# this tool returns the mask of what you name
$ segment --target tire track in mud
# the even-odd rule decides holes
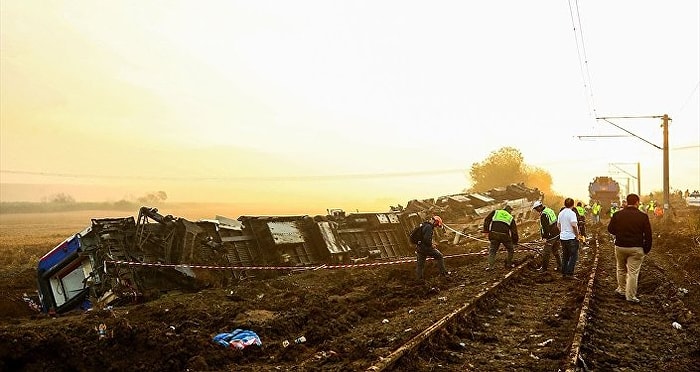
[[[579,370],[602,371],[612,370],[657,371],[661,370],[676,371],[700,371],[700,333],[697,315],[698,308],[691,312],[684,304],[678,289],[668,277],[664,269],[653,262],[653,255],[647,256],[643,262],[639,278],[638,293],[641,303],[630,303],[615,295],[616,281],[616,268],[613,244],[608,237],[604,237],[605,242],[601,244],[600,268],[595,282],[589,323],[584,336],[580,354]],[[681,330],[673,328],[673,321],[681,325]]]
[[[558,272],[539,273],[535,271],[535,265],[531,265],[480,300],[475,310],[462,315],[460,319],[449,324],[442,331],[423,344],[414,352],[404,357],[390,368],[394,370],[416,369],[421,370],[494,371],[513,370],[557,370],[566,365],[566,361],[576,329],[588,279],[593,266],[595,248],[583,247],[580,251],[574,279],[563,279]]]

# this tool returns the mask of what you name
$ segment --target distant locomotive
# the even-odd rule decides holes
[[[613,202],[617,203],[620,199],[620,187],[619,183],[610,177],[604,176],[594,177],[594,181],[589,184],[589,196],[592,201],[597,200],[602,207],[603,212],[604,211],[608,210]]]

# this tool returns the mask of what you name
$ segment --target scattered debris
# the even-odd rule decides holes
[[[385,324],[389,323],[389,320],[385,318],[385,319],[382,320],[382,323]]]
[[[93,329],[98,332],[98,340],[102,340],[106,338],[108,338],[107,329],[107,327],[105,323],[101,323]],[[113,332],[111,336],[110,334],[110,337],[113,336]]]
[[[295,343],[298,344],[305,343],[307,340],[305,336],[301,336],[295,339]]]
[[[213,337],[214,342],[226,347],[229,347],[241,350],[247,347],[252,345],[261,346],[262,343],[258,335],[254,332],[249,330],[236,329],[230,333],[220,333]]]
[[[548,339],[542,342],[537,344],[539,346],[545,346],[549,344],[554,341],[554,339],[550,339],[552,338]]]
[[[682,328],[681,324],[680,324],[677,322],[673,322],[672,324],[673,328],[675,328],[677,330],[681,330]]]
[[[23,301],[26,302],[30,309],[36,312],[40,312],[41,311],[41,307],[25,293],[23,293]]]

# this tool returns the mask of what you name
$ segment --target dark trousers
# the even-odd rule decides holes
[[[428,256],[433,257],[437,261],[439,269],[441,274],[445,274],[447,271],[444,262],[444,258],[441,252],[434,248],[425,248],[418,245],[416,251],[417,260],[416,275],[418,279],[423,279],[426,260]]]
[[[565,276],[573,276],[574,270],[577,260],[578,256],[579,242],[576,238],[571,240],[561,240],[562,248],[562,274]]]
[[[545,243],[543,250],[542,257],[542,265],[541,269],[545,271],[547,270],[551,255],[553,254],[555,258],[556,268],[557,270],[561,270],[562,264],[562,260],[560,255],[559,250],[561,246],[561,242],[557,236],[556,238],[552,239],[548,239]]]
[[[503,244],[507,251],[507,256],[505,264],[506,267],[510,267],[512,264],[514,249],[513,244],[509,235],[504,233],[490,232],[489,237],[490,242],[488,264],[491,269],[494,267],[496,254],[501,244]]]

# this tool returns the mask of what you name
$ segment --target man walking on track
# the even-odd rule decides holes
[[[417,258],[416,274],[418,280],[423,280],[424,276],[425,262],[428,256],[432,257],[437,261],[441,275],[446,276],[451,275],[446,269],[443,255],[437,248],[437,243],[433,243],[433,233],[434,227],[442,227],[443,223],[441,217],[436,215],[431,218],[429,222],[425,222],[420,225],[421,237],[417,244],[416,252]]]
[[[578,221],[576,213],[572,210],[574,206],[574,200],[571,198],[566,198],[564,207],[559,213],[557,221],[557,225],[560,231],[560,237],[562,248],[562,275],[564,279],[573,278],[574,269],[578,258],[579,240]]]
[[[495,255],[502,243],[507,251],[507,258],[505,262],[505,267],[509,268],[513,267],[514,244],[518,244],[519,238],[515,218],[510,214],[512,207],[507,205],[502,209],[494,210],[487,215],[485,219],[482,232],[487,235],[490,242],[488,264],[487,270],[493,269],[495,262]]]
[[[615,252],[617,272],[617,286],[615,293],[620,296],[624,296],[627,301],[638,303],[640,301],[637,296],[638,277],[640,272],[643,259],[650,252],[652,245],[652,234],[650,222],[647,214],[637,209],[640,201],[638,194],[629,194],[626,199],[627,207],[613,215],[607,227],[609,233],[615,236]]]

